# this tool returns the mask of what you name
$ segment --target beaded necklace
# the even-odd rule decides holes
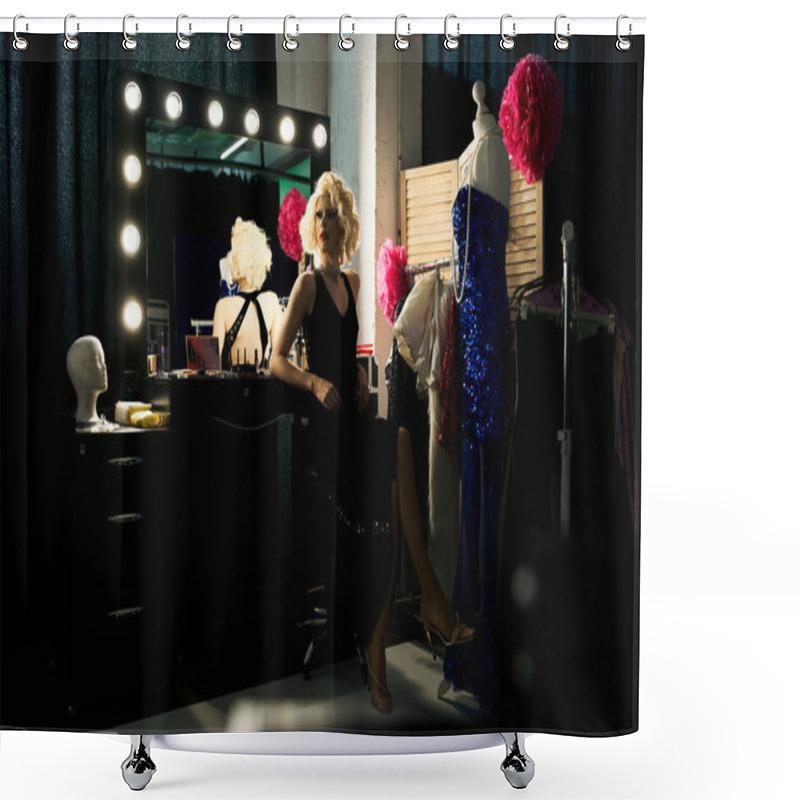
[[[453,267],[453,278],[456,302],[460,305],[463,299],[466,281],[468,262],[471,215],[471,199],[473,172],[475,158],[482,142],[495,132],[495,128],[491,128],[480,136],[468,158],[466,179],[468,191],[467,200],[467,216],[464,265],[463,270],[459,268],[458,249],[454,231],[451,246],[451,263]],[[463,183],[459,188],[463,188]]]

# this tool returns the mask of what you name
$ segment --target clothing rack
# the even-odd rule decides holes
[[[569,422],[569,388],[568,373],[570,354],[570,333],[576,333],[580,340],[580,326],[607,331],[613,335],[616,331],[616,320],[614,315],[580,311],[578,285],[575,273],[575,244],[573,223],[568,219],[562,226],[562,259],[563,263],[562,286],[562,302],[560,308],[539,306],[522,299],[518,304],[520,319],[536,316],[562,322],[563,343],[562,348],[562,424],[557,433],[561,454],[560,506],[560,531],[562,541],[567,541],[570,535],[571,515],[571,476],[572,432]]]
[[[616,331],[616,317],[612,314],[602,314],[579,311],[574,311],[571,318],[573,327],[578,327],[582,324],[607,331],[613,335]],[[519,304],[519,315],[521,319],[538,316],[554,320],[562,321],[564,313],[563,308],[554,308],[537,305],[523,299]]]
[[[414,276],[443,268],[451,267],[451,257],[446,257],[444,258],[415,265],[410,265],[406,267],[406,273],[410,276]]]

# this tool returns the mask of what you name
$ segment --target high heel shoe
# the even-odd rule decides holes
[[[367,649],[365,648],[363,652],[368,675],[367,686],[370,692],[372,705],[379,713],[387,715],[393,712],[392,696],[390,690],[377,678],[371,666]],[[373,685],[376,690],[373,693]]]
[[[437,627],[420,618],[420,621],[425,631],[429,647],[432,653],[434,661],[436,659],[436,652],[434,648],[431,633],[436,634],[446,648],[466,644],[472,641],[474,637],[474,629],[470,628],[461,620],[460,616],[456,612],[456,624],[448,639]]]

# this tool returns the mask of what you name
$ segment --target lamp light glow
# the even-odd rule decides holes
[[[176,92],[170,92],[165,101],[165,107],[167,115],[172,119],[176,119],[180,117],[182,113],[183,107],[181,96]]]
[[[291,143],[294,139],[295,135],[295,125],[293,120],[290,116],[285,116],[280,123],[279,131],[282,141],[287,144]]]
[[[123,173],[126,181],[129,186],[134,186],[138,184],[142,176],[142,165],[140,160],[135,154],[131,154],[126,156],[123,162]]]
[[[210,124],[214,127],[218,127],[222,124],[224,116],[222,105],[217,100],[213,100],[208,107],[208,119]]]
[[[121,245],[124,252],[130,256],[134,255],[138,252],[141,242],[141,236],[139,230],[136,225],[132,223],[128,223],[123,228],[121,236]]]
[[[124,304],[123,311],[123,323],[126,329],[132,332],[137,331],[141,326],[143,319],[143,315],[142,306],[135,300],[131,299]]]
[[[251,108],[246,113],[244,120],[245,131],[251,136],[255,136],[258,132],[260,128],[260,118],[258,113],[256,110]]]
[[[318,149],[323,149],[327,143],[328,137],[327,131],[325,127],[322,123],[315,126],[312,136],[314,144]]]
[[[134,111],[138,110],[142,102],[142,93],[138,84],[135,81],[131,81],[126,84],[124,91],[124,101],[127,107],[130,111]]]
[[[248,137],[241,137],[232,145],[225,150],[220,156],[220,160],[224,160],[241,148],[244,144],[248,142]]]

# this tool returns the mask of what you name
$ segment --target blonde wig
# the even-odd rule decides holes
[[[317,236],[315,215],[319,198],[327,196],[337,211],[339,224],[342,231],[340,258],[341,265],[350,263],[359,242],[359,219],[355,206],[354,196],[341,177],[332,172],[324,172],[318,180],[314,192],[309,200],[299,226],[304,251],[319,256],[320,245]]]
[[[243,283],[257,290],[261,288],[271,267],[272,261],[272,254],[265,231],[260,228],[252,220],[244,221],[239,216],[231,229],[231,249],[227,257],[228,267],[233,281],[238,284]]]

